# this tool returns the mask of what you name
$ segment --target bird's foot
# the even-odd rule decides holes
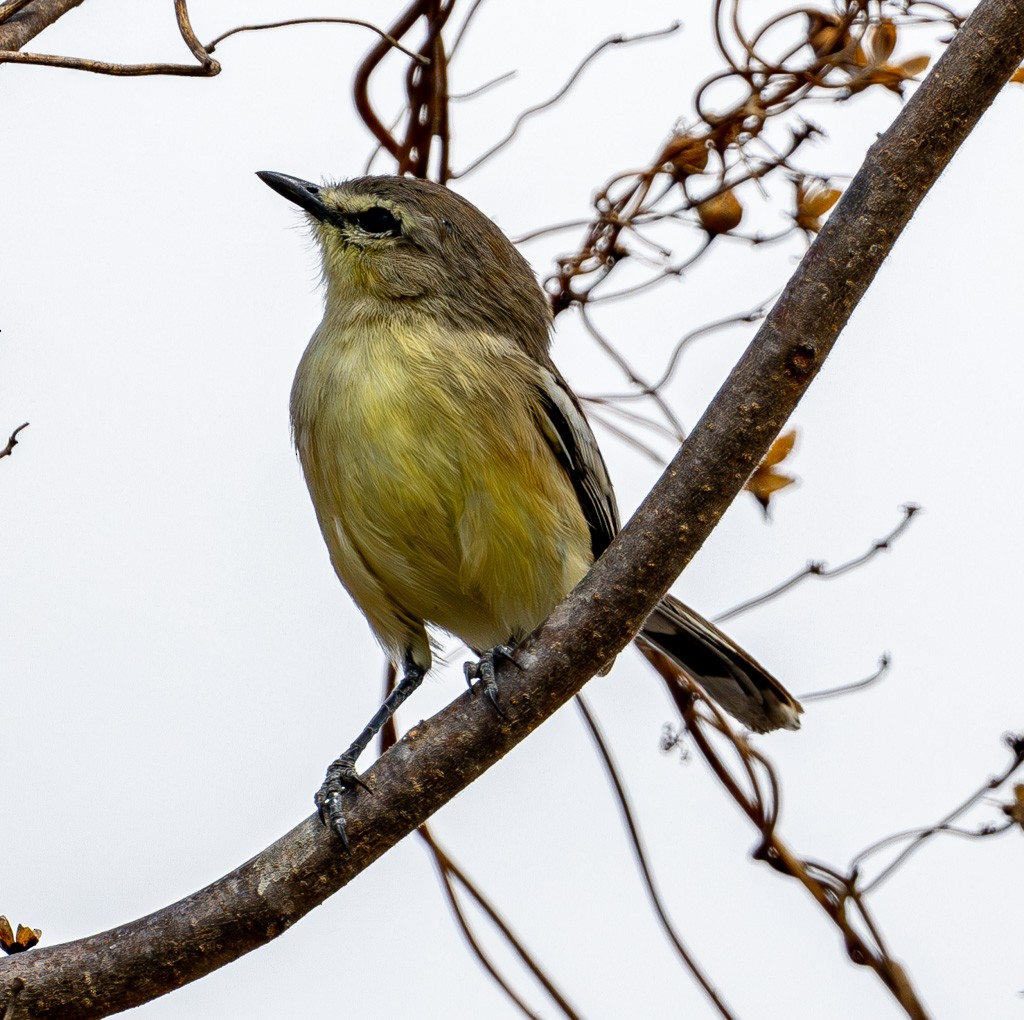
[[[347,755],[343,755],[329,765],[323,784],[314,799],[321,822],[339,838],[345,850],[349,851],[349,845],[343,808],[344,793],[360,788],[369,793],[373,792],[360,777],[355,768],[355,759]]]
[[[320,818],[324,825],[337,835],[346,852],[349,848],[342,802],[346,792],[353,793],[357,787],[369,793],[373,791],[360,777],[355,767],[356,762],[372,740],[404,701],[420,685],[427,667],[414,664],[411,653],[407,656],[406,673],[350,747],[329,766],[324,782],[314,799]]]
[[[495,675],[496,662],[502,659],[512,662],[517,668],[521,668],[515,657],[515,647],[510,645],[498,645],[483,652],[476,662],[466,662],[463,667],[467,682],[472,690],[481,690],[488,699],[495,710],[502,718],[506,717],[498,700],[498,690]]]

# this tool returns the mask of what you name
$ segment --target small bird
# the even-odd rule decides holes
[[[481,658],[465,670],[494,699],[494,663],[534,630],[587,572],[620,528],[617,505],[602,455],[579,401],[550,359],[551,306],[526,261],[495,224],[468,201],[443,186],[419,179],[374,175],[323,186],[267,170],[258,177],[307,213],[322,255],[325,314],[301,358],[290,397],[294,441],[333,568],[403,677],[355,742],[333,763],[315,800],[322,819],[346,844],[342,792],[362,785],[355,767],[358,756],[432,666],[429,625],[456,635]],[[691,674],[723,708],[755,731],[798,728],[801,706],[776,680],[723,633],[670,595],[657,606],[640,634]]]

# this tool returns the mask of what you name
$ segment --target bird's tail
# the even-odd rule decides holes
[[[781,728],[799,729],[802,706],[770,674],[715,626],[671,596],[665,596],[647,620],[639,636],[667,655],[699,683],[709,696],[743,724],[759,733]]]

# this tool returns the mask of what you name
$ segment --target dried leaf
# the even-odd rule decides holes
[[[23,951],[33,948],[40,940],[42,933],[40,929],[31,929],[26,926],[19,924],[17,931],[16,941]]]
[[[1016,70],[1010,79],[1010,83],[1019,83],[1024,84],[1024,65]]]
[[[675,136],[667,143],[659,160],[669,171],[676,180],[681,180],[690,175],[701,173],[706,167],[708,159],[708,151],[706,141],[703,137],[685,134],[680,134]]]
[[[32,929],[19,923],[15,936],[10,923],[5,916],[0,915],[0,948],[9,955],[25,951],[35,946],[40,940],[42,933],[40,929]]]
[[[926,56],[917,56],[899,64],[868,68],[854,76],[847,86],[852,93],[857,93],[873,85],[880,85],[897,94],[903,96],[903,83],[921,73],[928,65],[930,58]]]
[[[776,466],[786,459],[794,449],[797,433],[793,428],[777,438],[762,461],[747,482],[744,488],[752,493],[768,518],[771,498],[774,494],[795,483],[796,477],[776,470]]]
[[[930,62],[930,57],[925,55],[920,55],[904,61],[899,65],[903,72],[906,78],[912,78],[918,76],[926,70]]]
[[[775,440],[762,461],[760,467],[772,467],[780,463],[787,458],[794,448],[797,435],[796,429],[790,429]]]
[[[796,211],[793,217],[799,227],[810,233],[817,233],[821,226],[821,219],[841,196],[841,191],[828,185],[825,181],[815,178],[809,179],[800,177],[796,182]]]
[[[738,226],[741,221],[743,213],[743,207],[730,189],[699,204],[697,210],[701,224],[710,236],[726,233]]]
[[[1002,806],[1003,812],[1016,824],[1024,830],[1024,784],[1016,784],[1013,789],[1013,800],[1008,804]]]
[[[807,43],[818,58],[822,60],[845,49],[850,43],[849,30],[842,28],[841,18],[831,12],[819,11],[807,11]]]
[[[890,19],[882,19],[878,24],[871,26],[865,34],[864,44],[864,52],[871,64],[882,65],[888,61],[894,50],[897,40],[897,27]]]

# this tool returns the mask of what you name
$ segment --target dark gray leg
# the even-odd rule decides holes
[[[372,793],[370,789],[361,779],[355,767],[357,760],[374,737],[408,697],[420,684],[426,671],[407,658],[404,676],[349,748],[328,767],[324,782],[314,798],[321,821],[337,835],[347,852],[349,848],[342,803],[344,793],[359,787]]]

